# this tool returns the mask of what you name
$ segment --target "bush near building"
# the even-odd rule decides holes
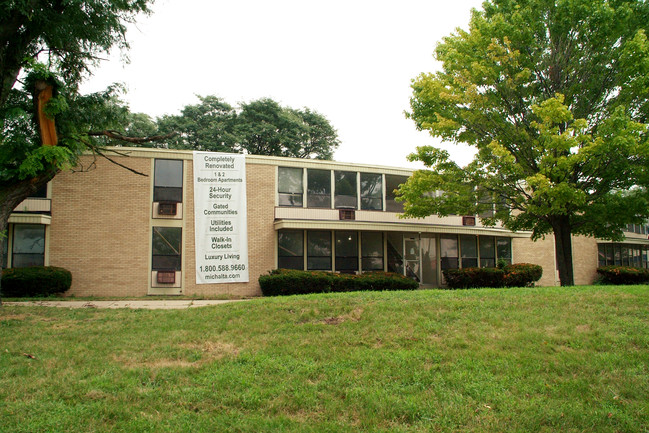
[[[446,282],[446,289],[461,289],[485,287],[499,288],[500,287],[523,287],[532,285],[542,277],[542,267],[537,265],[522,263],[504,266],[503,268],[480,268],[474,267],[454,269],[447,269],[442,271]]]
[[[34,266],[36,267],[15,268],[11,268],[3,270],[2,275],[2,295],[9,297],[20,297],[47,296],[67,291],[71,287],[72,277],[71,272],[63,268],[50,266]]]
[[[353,274],[339,274],[321,271],[309,271],[277,269],[259,277],[259,283],[264,296],[292,295],[314,293],[365,291],[408,290],[418,289],[419,285],[416,281],[399,274],[384,272],[370,272],[357,275]]]
[[[649,270],[647,269],[626,266],[612,265],[610,266],[605,266],[597,268],[597,272],[602,278],[602,282],[609,284],[621,285],[636,284],[640,284],[649,282]]]

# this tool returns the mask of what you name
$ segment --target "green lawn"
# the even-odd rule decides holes
[[[157,311],[0,307],[0,431],[9,432],[375,432],[649,432],[649,286],[615,287],[591,287],[336,294],[264,299],[186,310]]]

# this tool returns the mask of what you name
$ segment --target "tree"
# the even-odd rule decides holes
[[[42,187],[61,170],[75,165],[80,154],[89,148],[102,154],[101,147],[107,137],[121,139],[127,137],[111,130],[123,122],[128,111],[116,98],[116,87],[103,92],[84,96],[78,94],[78,85],[102,54],[114,47],[128,48],[125,38],[126,24],[133,21],[137,13],[149,13],[149,4],[153,0],[125,0],[115,1],[93,0],[16,0],[0,3],[0,127],[2,131],[0,138],[0,233],[5,233],[10,213],[19,203]],[[43,130],[49,130],[53,139],[50,145],[44,146]],[[47,102],[39,107],[39,98]],[[131,140],[148,141],[151,137]],[[3,258],[0,250],[0,264]]]
[[[468,143],[478,149],[473,161],[463,168],[451,161],[446,151],[430,147],[419,148],[409,159],[422,161],[430,170],[417,171],[401,189],[406,216],[421,217],[428,215],[473,214],[495,209],[494,216],[483,219],[489,225],[499,221],[510,230],[531,230],[534,240],[553,233],[561,285],[573,285],[571,236],[575,234],[619,241],[626,223],[640,223],[649,216],[649,149],[647,127],[649,116],[649,44],[646,37],[649,24],[649,3],[637,0],[487,0],[481,11],[473,10],[468,31],[458,30],[438,44],[435,57],[443,64],[440,72],[423,74],[413,81],[410,117],[419,129],[448,141]]]
[[[198,96],[200,104],[184,106],[180,115],[165,115],[157,120],[159,131],[172,132],[177,130],[178,134],[174,139],[167,142],[168,148],[179,149],[186,149],[206,151],[233,152],[236,148],[238,138],[234,131],[236,116],[236,112],[233,107],[215,96]]]
[[[200,104],[185,106],[179,115],[168,115],[158,119],[159,130],[163,132],[177,131],[179,135],[165,144],[169,147],[179,149],[203,150],[266,155],[285,156],[302,158],[331,159],[334,150],[339,144],[336,131],[324,116],[307,108],[300,110],[280,106],[276,101],[266,98],[241,104],[237,109],[215,96],[199,96]]]

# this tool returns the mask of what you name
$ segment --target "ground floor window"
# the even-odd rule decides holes
[[[440,270],[464,267],[494,267],[498,261],[512,262],[511,238],[474,235],[440,234],[425,234],[390,232],[372,232],[345,230],[340,231],[322,230],[279,230],[278,235],[277,263],[279,268],[351,272],[388,271],[405,275],[423,284],[437,286],[441,277]]]
[[[649,269],[649,246],[645,245],[631,244],[617,244],[613,243],[605,244],[598,244],[598,266],[607,266],[611,265],[626,266]]]
[[[152,246],[152,270],[157,271],[181,271],[181,266],[182,227],[153,227]]]
[[[304,236],[303,231],[291,231],[287,230],[278,232],[278,267],[282,269],[304,269]]]
[[[19,267],[40,266],[44,266],[45,250],[45,226],[40,224],[13,224],[11,232],[12,236],[12,244],[11,267],[17,268]]]

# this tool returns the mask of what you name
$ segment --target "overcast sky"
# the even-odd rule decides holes
[[[118,52],[99,66],[83,88],[87,92],[101,90],[114,81],[125,83],[128,92],[124,97],[133,112],[143,112],[155,117],[165,114],[177,114],[185,105],[198,103],[196,95],[217,95],[232,104],[268,97],[292,108],[307,107],[324,115],[338,131],[341,144],[334,156],[334,160],[401,167],[419,167],[406,161],[406,156],[421,145],[441,145],[439,140],[416,130],[412,121],[405,119],[404,112],[409,106],[411,80],[423,72],[430,72],[439,67],[432,57],[436,43],[459,27],[467,30],[471,9],[480,7],[480,0],[402,0],[398,1],[332,0],[159,0],[153,5],[153,15],[140,17],[128,32],[130,64],[123,64]],[[449,149],[454,159],[463,165],[471,159],[472,150],[462,145],[442,145]]]

